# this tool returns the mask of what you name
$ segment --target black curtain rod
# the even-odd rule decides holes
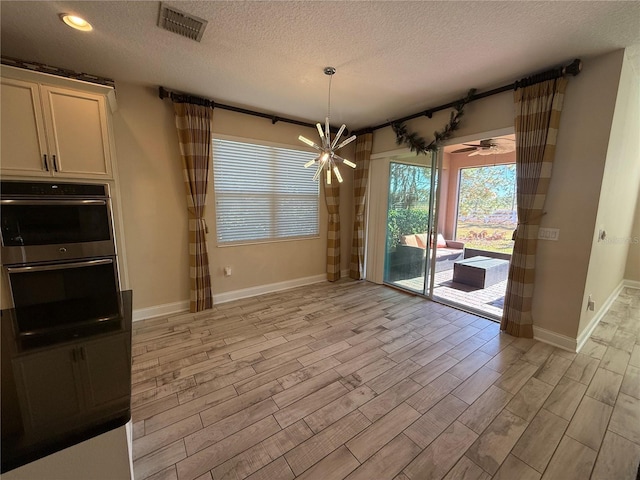
[[[159,98],[163,99],[168,98],[177,103],[187,103],[199,105],[212,108],[217,108],[230,111],[259,117],[271,120],[272,124],[279,122],[283,122],[306,127],[315,128],[315,124],[288,118],[242,108],[215,102],[211,100],[187,94],[182,94],[168,90],[161,86],[159,88]]]
[[[272,120],[272,124],[283,122],[315,129],[315,124],[233,106],[219,103],[202,97],[174,92],[159,86],[159,99],[170,98],[173,102],[194,104],[212,108],[216,108]],[[507,91],[516,89],[564,76],[568,74],[575,76],[579,74],[582,68],[582,60],[576,59],[568,65],[552,69],[526,77],[513,83],[471,96],[470,101],[474,101]],[[399,123],[425,116],[431,118],[434,113],[456,106],[462,100],[460,99],[407,116],[393,121],[389,121],[382,124],[352,132],[357,135],[370,132],[390,126],[394,123]]]
[[[507,91],[525,87],[564,76],[568,74],[575,76],[579,74],[582,68],[582,63],[580,59],[575,59],[568,65],[551,69],[543,72],[526,77],[513,83],[471,96],[469,101],[474,101]],[[454,101],[416,113],[393,121],[389,121],[376,126],[367,128],[354,132],[356,135],[370,132],[390,126],[395,123],[401,123],[424,116],[431,118],[434,113],[456,106],[462,99]]]

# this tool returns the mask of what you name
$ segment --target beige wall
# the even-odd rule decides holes
[[[640,77],[625,56],[622,66],[609,139],[601,187],[599,191],[599,202],[591,244],[591,253],[582,305],[579,333],[584,330],[625,277],[625,272],[627,265],[627,255],[630,249],[637,250],[638,246],[632,243],[632,231],[640,185]],[[589,311],[585,308],[590,294],[595,302],[595,311]],[[597,237],[600,229],[606,230],[607,237],[602,241]]]
[[[125,236],[130,284],[134,292],[134,310],[183,302],[189,299],[188,257],[186,203],[172,103],[158,99],[157,89],[117,82],[118,109],[114,115],[114,127],[122,198]],[[268,284],[325,274],[326,208],[321,197],[320,237],[313,239],[259,244],[230,247],[217,247],[215,239],[215,204],[211,180],[206,217],[210,230],[208,243],[214,295]],[[316,130],[283,123],[273,124],[268,120],[216,109],[214,113],[214,133],[300,147],[297,137],[302,134],[315,139]],[[341,187],[342,269],[348,268],[351,237],[352,207],[352,170],[342,169],[345,180]],[[232,266],[232,277],[223,277],[223,266]],[[352,159],[352,147],[345,152]]]
[[[640,283],[640,194],[636,202],[634,222],[631,232],[625,275],[625,279],[628,280]]]
[[[569,81],[559,133],[553,175],[545,206],[546,215],[542,220],[542,227],[560,228],[560,239],[556,242],[538,242],[538,249],[533,314],[535,326],[576,339],[582,308],[582,303],[600,190],[623,55],[623,50],[598,57],[583,59],[584,67],[582,73]],[[475,135],[514,127],[513,93],[507,92],[469,104],[456,138],[468,140]],[[449,112],[441,112],[430,119],[423,117],[407,123],[410,129],[427,135],[447,123]],[[397,150],[395,136],[389,127],[374,134],[374,154]]]

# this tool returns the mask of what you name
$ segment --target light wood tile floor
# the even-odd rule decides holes
[[[136,480],[309,479],[417,480],[422,479],[542,479],[546,480],[635,479],[640,453],[640,290],[624,289],[579,355],[535,341],[501,334],[497,323],[398,291],[369,283],[344,280],[331,284],[318,284],[219,305],[209,312],[144,320],[133,324],[133,454]]]

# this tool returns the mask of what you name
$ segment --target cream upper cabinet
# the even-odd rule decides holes
[[[0,166],[4,174],[17,174],[49,176],[47,159],[45,157],[47,150],[40,96],[39,86],[34,83],[11,79],[2,78],[0,94],[1,116],[1,135]]]
[[[107,104],[105,95],[35,82],[3,77],[1,95],[2,131],[0,168],[3,175],[28,176],[51,176],[63,178],[113,178],[111,162],[111,146],[107,115]]]
[[[51,155],[51,165],[55,176],[80,177],[111,177],[110,157],[104,96],[87,93],[55,87],[41,86],[41,93],[47,137],[48,150]]]

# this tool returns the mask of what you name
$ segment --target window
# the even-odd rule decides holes
[[[466,242],[464,247],[510,254],[513,247],[512,234],[517,224],[516,199],[516,164],[505,164],[464,168],[460,169],[456,230],[455,239]]]
[[[317,236],[319,232],[319,183],[313,180],[314,168],[304,169],[304,164],[316,157],[314,153],[292,149],[220,139],[213,139],[214,186],[216,205],[218,243],[236,243]]]

